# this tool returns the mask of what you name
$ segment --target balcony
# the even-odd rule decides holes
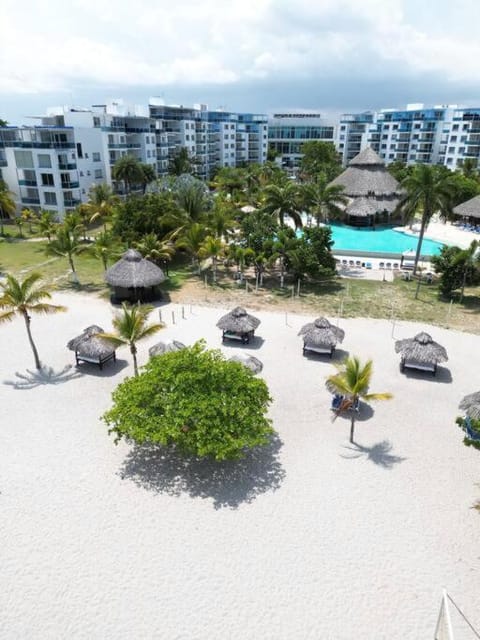
[[[128,147],[127,143],[108,143],[108,148],[111,149],[124,149],[128,148]]]
[[[40,198],[34,198],[24,197],[22,196],[21,198],[22,204],[40,204]]]
[[[79,183],[78,181],[76,182],[62,182],[61,184],[61,188],[65,190],[76,189],[74,188],[79,188]]]
[[[77,167],[76,163],[63,163],[59,162],[58,164],[58,168],[61,170],[75,170],[78,168]]]
[[[23,148],[46,149],[75,149],[75,143],[63,142],[49,142],[27,141],[22,141],[16,140],[10,143],[6,143],[6,146],[10,146],[16,148]]]
[[[36,180],[28,180],[22,179],[24,180],[18,180],[19,185],[24,186],[32,187],[36,187],[37,185],[38,184]]]
[[[66,199],[65,197],[64,202],[64,206],[67,207],[74,207],[79,205],[80,203],[81,205],[81,201],[82,200],[73,198],[71,199]]]
[[[7,167],[8,165],[7,160],[4,158],[0,158],[0,167]]]

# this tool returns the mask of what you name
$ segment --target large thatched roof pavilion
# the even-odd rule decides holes
[[[123,255],[121,259],[109,268],[105,275],[106,282],[110,285],[112,292],[112,302],[130,301],[128,302],[141,302],[150,301],[161,297],[159,287],[160,283],[165,280],[165,276],[162,270],[152,262],[142,257],[140,253],[133,249],[128,249]]]
[[[357,226],[369,226],[375,223],[375,214],[385,212],[390,215],[398,205],[402,194],[401,188],[398,182],[387,170],[384,162],[371,147],[367,147],[351,160],[345,171],[333,180],[330,184],[344,187],[344,194],[351,200],[346,210],[346,221],[350,224]]]
[[[480,221],[480,195],[478,195],[460,204],[453,208],[453,213],[457,216],[470,219],[474,218],[476,223]]]
[[[425,332],[420,332],[412,338],[395,341],[395,352],[401,354],[401,368],[402,372],[406,367],[428,371],[435,375],[438,363],[444,362],[448,360],[448,356],[445,348],[433,340],[431,336]]]

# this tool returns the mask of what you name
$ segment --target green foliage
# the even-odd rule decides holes
[[[316,179],[319,174],[324,174],[329,182],[342,172],[342,168],[341,163],[333,142],[317,141],[312,140],[304,143],[301,148],[303,155],[300,165],[301,173],[312,179]]]
[[[480,281],[480,253],[478,241],[472,241],[470,247],[463,250],[455,246],[443,246],[439,255],[433,256],[431,260],[434,268],[435,272],[441,274],[439,286],[440,293],[444,296],[450,298],[454,290],[461,288],[462,299],[465,286],[477,285]]]
[[[285,216],[291,217],[297,229],[302,226],[301,214],[302,204],[301,195],[298,186],[291,181],[287,181],[280,185],[270,184],[265,187],[263,195],[263,209],[273,217],[278,220],[281,227],[284,227]]]
[[[330,219],[338,219],[343,215],[343,211],[339,206],[348,204],[348,199],[343,193],[343,186],[339,185],[329,185],[327,177],[324,173],[320,173],[315,182],[309,183],[303,186],[302,193],[301,192],[304,209],[313,216],[318,226],[322,222],[326,222]]]
[[[142,165],[138,159],[130,154],[126,154],[118,159],[115,163],[112,169],[112,177],[117,181],[123,181],[125,186],[125,192],[128,194],[131,188],[132,184],[138,184],[142,183],[144,174],[142,169]]]
[[[172,243],[160,240],[158,238],[153,232],[144,236],[139,242],[135,243],[135,248],[141,253],[143,257],[159,265],[163,261],[171,260],[175,252],[175,249]]]
[[[113,394],[113,407],[104,414],[103,419],[115,435],[117,441],[122,438],[141,444],[146,442],[175,447],[182,452],[203,458],[208,457],[217,460],[241,458],[247,449],[267,444],[269,438],[273,431],[270,420],[265,416],[271,400],[266,383],[256,377],[242,364],[226,360],[219,350],[205,350],[205,343],[201,342],[185,349],[152,358],[138,377],[128,379],[119,385]]]
[[[241,233],[247,247],[251,248],[254,252],[261,252],[266,242],[269,241],[273,244],[275,235],[278,230],[278,225],[276,220],[268,213],[259,210],[245,216],[242,220],[240,225],[241,229]]]
[[[195,158],[191,156],[187,147],[181,147],[175,150],[170,160],[168,170],[171,175],[180,176],[186,174],[193,174],[195,171]]]
[[[480,440],[472,440],[468,435],[466,431],[465,417],[456,417],[456,424],[461,428],[465,435],[463,441],[466,446],[471,446],[479,450],[480,450]],[[469,420],[472,431],[480,437],[480,420],[470,418]],[[478,507],[480,510],[480,503],[479,501],[477,509]]]
[[[286,260],[287,270],[292,273],[295,279],[301,279],[307,276],[311,278],[326,278],[335,275],[335,261],[331,252],[331,248],[333,244],[331,237],[331,229],[328,227],[316,227],[314,228],[305,228],[301,237],[295,239],[295,243],[292,248],[286,252]]]
[[[459,172],[451,173],[450,179],[452,186],[453,193],[452,196],[452,206],[455,206],[464,202],[474,197],[480,193],[480,184],[476,178],[468,176]]]
[[[406,163],[397,160],[387,165],[387,169],[390,174],[401,184],[406,178],[410,176],[413,170],[414,165],[407,165]]]
[[[143,196],[129,196],[125,202],[116,207],[116,213],[112,228],[114,234],[127,243],[132,243],[136,241],[140,241],[143,236],[152,233],[162,237],[176,226],[169,221],[178,217],[178,209],[175,204],[172,192],[164,190],[157,193],[149,193]]]

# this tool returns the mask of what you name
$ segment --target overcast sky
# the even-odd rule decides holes
[[[480,105],[480,40],[477,35],[480,18],[480,0],[177,0],[2,0],[0,8],[0,115],[13,123],[23,122],[25,115],[42,113],[48,105],[73,104],[84,106],[123,96],[127,102],[147,103],[149,96],[162,96],[168,104],[208,103],[211,108],[268,112],[304,109],[330,113],[386,107],[401,107],[410,102]]]

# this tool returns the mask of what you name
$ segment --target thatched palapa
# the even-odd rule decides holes
[[[402,372],[405,367],[431,371],[434,375],[436,372],[437,364],[448,360],[447,352],[444,347],[434,341],[430,335],[425,332],[421,332],[412,338],[395,341],[395,352],[402,355],[401,365]]]
[[[257,358],[253,356],[245,354],[237,354],[228,359],[231,361],[238,362],[244,366],[248,368],[255,374],[257,374],[261,372],[263,368],[263,363]]]
[[[458,216],[466,217],[471,218],[480,218],[480,195],[478,195],[460,204],[453,208],[453,213]]]
[[[319,317],[314,322],[305,324],[299,332],[298,335],[303,337],[304,342],[316,346],[323,345],[332,346],[336,346],[336,344],[343,341],[345,334],[344,330],[332,324],[324,317]]]
[[[67,344],[67,348],[72,351],[76,351],[81,343],[87,340],[91,337],[99,333],[104,333],[104,329],[97,325],[92,325],[83,330],[82,334],[70,340]]]
[[[125,252],[120,260],[107,270],[105,275],[105,279],[112,289],[112,301],[119,301],[142,302],[152,300],[160,296],[158,285],[165,280],[165,276],[162,270],[152,262],[143,258],[139,252],[133,249],[130,249]]]
[[[402,190],[398,182],[387,170],[384,162],[372,148],[368,147],[351,160],[346,170],[329,184],[343,187],[345,196],[354,199],[347,207],[346,213],[349,221],[353,224],[372,224],[377,211],[390,213],[394,211],[398,205],[402,194]]]
[[[164,340],[166,341],[161,341],[149,348],[149,355],[150,357],[162,355],[166,353],[178,351],[182,349],[186,348],[186,345],[178,341],[174,340]]]
[[[255,329],[260,325],[260,320],[257,318],[247,313],[245,309],[241,307],[235,307],[232,311],[225,315],[218,321],[216,326],[223,331],[222,340],[229,339],[240,340],[243,342],[249,342],[249,340],[254,334]]]
[[[463,398],[459,405],[459,408],[464,411],[465,411],[466,415],[475,420],[480,420],[480,391],[468,395]]]

